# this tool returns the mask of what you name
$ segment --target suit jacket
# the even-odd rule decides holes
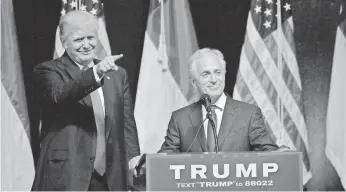
[[[82,72],[66,53],[60,58],[37,65],[34,69],[40,94],[42,111],[41,148],[39,159],[37,164],[36,173],[33,190],[82,190],[86,191],[90,183],[96,151],[96,128],[90,95],[89,94],[101,86],[104,94],[105,114],[106,144],[106,151],[107,165],[106,176],[110,190],[127,190],[127,182],[128,160],[140,154],[139,145],[136,126],[133,114],[133,105],[127,75],[124,69],[119,67],[117,71],[107,72],[107,77],[102,79],[101,84],[96,82],[92,68]],[[100,61],[95,60],[95,65]]]
[[[218,139],[220,150],[224,152],[249,151],[257,151],[276,150],[278,147],[272,139],[265,125],[261,111],[258,107],[239,101],[233,100],[231,97],[227,96],[227,100],[225,105],[220,128],[218,135]],[[207,141],[206,142],[205,132],[202,123],[202,105],[198,102],[197,102],[173,112],[169,123],[166,138],[159,152],[169,153],[180,152],[208,152]]]

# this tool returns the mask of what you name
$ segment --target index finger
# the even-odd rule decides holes
[[[123,57],[123,54],[119,54],[121,55],[116,55],[108,56],[107,60],[108,59],[109,59],[113,61],[114,62],[118,60]]]

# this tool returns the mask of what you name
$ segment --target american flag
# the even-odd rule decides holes
[[[61,15],[63,15],[70,11],[75,10],[87,11],[93,15],[100,17],[103,16],[103,3],[100,1],[102,0],[62,0],[62,8]]]
[[[105,26],[104,17],[104,8],[103,4],[101,0],[62,0],[62,6],[61,15],[64,15],[69,12],[74,10],[85,11],[97,17],[98,17],[99,23],[98,34],[100,47],[99,45],[96,54],[98,59],[102,59],[108,55],[111,55],[111,51],[109,43],[108,37]],[[59,28],[57,28],[56,35],[55,47],[54,58],[61,57],[64,52],[65,51],[61,43],[59,35]]]
[[[303,156],[303,183],[305,184],[311,177],[308,153],[308,143],[302,96],[302,86],[296,56],[293,34],[294,30],[292,12],[292,7],[289,0],[252,0],[247,22],[245,38],[241,54],[239,69],[233,95],[234,99],[241,100],[256,105],[260,107],[266,120],[267,125],[278,145],[284,145],[302,152]]]

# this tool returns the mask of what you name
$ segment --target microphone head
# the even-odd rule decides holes
[[[211,102],[211,99],[209,95],[208,94],[204,94],[200,97],[200,101],[207,100],[210,102]]]
[[[209,95],[207,94],[203,94],[200,99],[200,101],[205,107],[208,112],[210,112],[211,108],[210,110],[211,99]]]

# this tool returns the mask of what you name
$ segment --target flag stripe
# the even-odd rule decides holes
[[[269,99],[269,101],[273,107],[276,113],[277,113],[277,97],[278,95],[272,82],[269,78],[265,70],[264,69],[260,60],[257,56],[252,45],[249,40],[249,37],[246,33],[245,37],[244,48],[243,50],[247,59],[251,58],[251,64],[250,66],[255,73],[258,79],[261,79],[260,84],[261,84],[261,88],[264,89],[264,93],[266,94]]]
[[[285,43],[288,45],[284,45],[288,48],[291,48],[286,50],[289,51],[290,51],[295,54],[296,53],[294,37],[293,34],[294,34],[293,25],[293,17],[291,17],[283,23],[282,24],[282,31],[280,32],[283,32],[285,39],[284,37]],[[292,66],[296,67],[296,65],[292,64]],[[283,51],[285,51],[284,49]],[[300,77],[299,75],[298,77]]]
[[[252,46],[248,41],[249,37],[246,34],[245,39],[244,47],[243,51],[246,58],[251,58],[251,65],[249,65],[257,79],[261,79],[262,80],[257,83],[262,87],[257,87],[257,89],[263,89],[263,93],[266,94],[267,97],[270,103],[273,107],[273,109],[277,114],[277,91],[276,91],[272,81],[268,78],[268,76],[265,71],[260,60],[258,58]],[[300,141],[297,143],[301,144],[301,146],[296,144],[300,148],[303,153],[307,154],[304,142],[300,142],[302,139],[298,133],[298,129],[295,123],[294,124],[291,117],[285,109],[284,111],[284,117],[285,115],[284,121],[286,118],[286,123],[284,123],[284,128],[287,130],[292,141]],[[304,156],[304,163],[306,163],[306,166],[309,167],[307,156]],[[289,76],[287,71],[288,71],[286,66],[284,72],[284,74]],[[282,65],[285,66],[287,65]]]
[[[187,62],[189,57],[198,47],[188,3],[186,0],[176,1],[160,1],[165,3],[160,5],[157,0],[150,0],[150,8],[142,55],[141,66],[138,83],[137,93],[134,113],[136,121],[141,149],[141,153],[156,153],[162,144],[172,112],[189,104],[195,100],[197,95],[193,94],[194,90],[189,81],[189,72]],[[165,17],[161,21],[161,14]],[[163,12],[161,12],[161,7],[163,7]],[[150,108],[150,113],[147,112]]]
[[[325,148],[326,155],[334,167],[340,178],[342,184],[345,189],[346,187],[346,152],[345,148],[346,144],[346,120],[345,116],[346,112],[346,103],[345,99],[346,95],[346,87],[344,81],[344,72],[346,71],[346,67],[345,63],[346,59],[346,35],[344,29],[341,28],[341,24],[337,29],[336,35],[334,52],[333,61],[333,66],[331,76],[331,81],[329,94],[326,127],[326,150]],[[346,24],[346,18],[343,23]]]
[[[303,112],[303,105],[300,105],[301,101],[301,86],[299,72],[297,66],[297,62],[293,53],[287,48],[288,49],[283,49],[283,66],[282,64],[283,72],[283,79],[285,82],[292,95],[294,100],[297,102],[301,112]],[[277,67],[277,49],[278,51],[277,42],[277,36],[276,32],[273,32],[273,34],[268,36],[264,39],[264,42],[266,46],[271,54],[273,61]],[[287,47],[288,45],[289,44],[285,43],[283,47]],[[283,42],[288,42],[286,40]],[[297,74],[299,75],[294,75]]]
[[[278,67],[277,64],[278,52],[278,48],[277,43],[272,35],[271,35],[267,36],[267,37],[263,39],[264,43],[269,51],[276,66],[277,67]]]
[[[160,12],[161,10],[159,1],[151,0],[150,2],[149,15],[148,17],[146,33],[150,39],[153,44],[156,48],[157,50],[159,47],[159,38],[161,29],[160,28],[160,17],[161,19]]]
[[[293,17],[291,17],[293,16],[289,17],[286,21],[291,29],[293,29],[291,31],[293,32],[294,30]],[[285,23],[284,21],[284,25],[287,25]],[[293,33],[290,35],[292,35],[293,38]],[[293,40],[292,44],[294,42]],[[294,45],[293,47],[295,47]]]
[[[292,149],[297,149],[295,145],[290,138],[290,137],[284,129],[282,123],[278,121],[278,117],[273,107],[269,102],[269,100],[266,96],[265,92],[261,88],[259,81],[256,76],[253,72],[247,59],[245,55],[243,54],[244,50],[243,49],[241,57],[241,61],[239,69],[239,73],[242,74],[244,82],[246,83],[250,91],[248,95],[252,95],[258,105],[262,110],[264,116],[272,129],[274,135],[278,139],[277,142],[278,145],[284,145],[288,146]],[[311,178],[311,174],[308,170],[304,161],[303,168],[303,182],[305,183]],[[236,85],[239,94],[242,93],[238,90],[243,88],[241,87],[238,88],[238,85]],[[240,95],[241,98],[244,98],[244,96]],[[273,129],[274,127],[277,129]]]
[[[273,106],[270,101],[262,87],[256,75],[252,69],[245,54],[242,54],[246,52],[244,50],[242,51],[241,62],[239,68],[239,72],[241,75],[249,90],[249,93],[244,92],[242,93],[244,94],[248,94],[252,97],[253,97],[256,102],[258,105],[262,110],[263,114],[268,122],[275,136],[275,137],[280,140],[278,142],[286,141],[291,141],[288,135],[283,130],[278,127],[282,127],[281,122],[278,121],[278,117]],[[293,147],[295,148],[294,144],[289,142],[288,146]],[[243,99],[245,95],[244,96],[240,95]],[[238,91],[241,95],[242,92]],[[286,143],[282,143],[286,145],[288,144]],[[277,129],[272,129],[275,127]],[[280,139],[283,138],[285,139]]]
[[[294,78],[296,82],[299,87],[299,89],[302,89],[300,75],[298,69],[298,65],[295,54],[295,48],[294,44],[293,35],[289,35],[290,34],[286,33],[284,35],[283,41],[282,41],[284,49],[282,50],[283,58],[288,62],[286,63],[289,68],[291,72],[291,74]],[[272,35],[276,43],[278,42],[278,31],[276,31],[272,33]],[[289,27],[284,27],[284,30],[291,30],[291,28]],[[286,22],[284,25],[284,26],[288,26]],[[292,33],[293,34],[293,31],[289,31]],[[281,31],[281,35],[283,35],[282,33]]]
[[[304,111],[304,108],[302,100],[302,91],[299,87],[297,82],[295,80],[290,69],[288,67],[288,63],[291,61],[286,61],[284,58],[282,61],[283,65],[282,69],[282,73],[284,81],[290,92],[290,93],[297,104],[297,108],[298,106],[301,113],[302,115]]]
[[[2,54],[1,61],[1,81],[6,91],[4,94],[8,94],[15,109],[18,115],[29,138],[30,138],[29,121],[27,110],[27,104],[25,94],[25,90],[23,82],[23,78],[22,75],[17,75],[22,73],[21,66],[18,49],[16,44],[17,42],[17,37],[12,34],[16,34],[15,29],[7,28],[4,25],[1,29],[2,37],[2,45],[1,52],[2,50],[1,56]],[[2,24],[6,22],[7,25],[11,25],[5,18],[9,16],[2,15]],[[11,61],[11,64],[7,63]]]
[[[158,51],[148,34],[146,32],[145,36],[144,47],[141,65],[134,113],[136,121],[138,132],[141,150],[142,153],[156,153],[163,142],[164,137],[166,130],[172,111],[176,110],[188,104],[185,97],[182,94],[170,72],[163,72],[158,62]],[[149,108],[151,112],[147,112]]]
[[[300,136],[297,131],[297,128],[287,110],[284,106],[283,109],[284,120],[283,118],[284,127],[286,131],[295,145],[296,149],[297,149],[303,153],[303,160],[305,165],[308,171],[310,169],[310,165],[308,155],[307,148],[306,150],[305,144]]]
[[[243,101],[252,104],[256,104],[254,105],[259,106],[252,95],[247,93],[250,93],[250,91],[246,83],[245,82],[241,73],[238,73],[237,78],[237,83],[236,85],[237,89],[235,89],[235,91],[233,95],[234,97],[234,99]]]
[[[234,98],[258,105],[262,110],[267,123],[276,139],[278,145],[283,144],[303,152],[303,182],[306,183],[311,177],[310,167],[308,153],[308,146],[307,133],[304,115],[304,108],[302,100],[302,88],[295,47],[293,35],[294,30],[292,12],[290,8],[290,0],[281,1],[281,15],[278,15],[277,8],[278,4],[264,0],[252,0],[247,22],[245,39],[242,49],[239,69],[234,90]],[[281,19],[281,24],[282,28],[278,28],[278,19]]]
[[[342,21],[338,28],[340,29],[341,35],[342,33],[345,38],[346,36],[346,20],[345,20],[343,21]]]
[[[293,98],[298,105],[297,106],[303,114],[303,107],[301,99],[301,86],[300,79],[297,62],[294,55],[293,54],[290,50],[290,48],[286,48],[288,45],[286,40],[284,40],[283,59],[282,61],[283,79]],[[271,54],[273,61],[277,67],[277,58],[278,60],[277,53],[278,48],[277,45],[277,35],[276,31],[270,35],[265,38],[264,41],[265,44]],[[262,80],[265,82],[268,80]],[[243,45],[246,46],[246,43]],[[294,75],[294,74],[298,74],[299,75]],[[247,36],[244,38],[248,38]],[[274,102],[277,100],[273,100]]]
[[[289,48],[285,49],[283,49],[283,59],[282,61],[283,79],[291,94],[293,98],[296,102],[299,105],[297,105],[302,113],[304,112],[303,107],[301,99],[301,86],[300,79],[298,68],[293,65],[294,63],[298,67],[297,62],[292,52],[288,51]],[[264,40],[264,42],[270,53],[276,66],[277,66],[277,37],[276,32],[273,32],[273,34],[268,36]],[[284,44],[284,47],[288,45]],[[293,75],[297,73],[299,74],[297,75]],[[292,66],[289,68],[287,67]]]
[[[197,50],[197,41],[196,37],[190,34],[195,34],[192,21],[184,18],[191,18],[188,2],[184,0],[179,2],[165,1],[163,6],[164,12],[164,21],[165,29],[174,28],[174,30],[167,30],[164,32],[166,45],[166,52],[168,59],[168,69],[174,78],[182,93],[186,98],[188,100],[193,100],[195,95],[195,89],[189,81],[189,74],[188,65],[186,64],[187,60],[192,53],[191,50]],[[148,34],[151,40],[159,50],[159,41],[160,35],[159,30],[161,33],[161,7],[157,0],[151,4],[150,10],[152,10],[150,13],[148,23]],[[185,37],[186,39],[190,39],[191,43],[186,43],[185,40],[181,40],[181,37]],[[172,9],[181,10],[181,14],[176,14]],[[182,25],[187,27],[178,27]]]
[[[283,104],[286,108],[290,109],[289,113],[291,114],[293,120],[297,126],[299,133],[304,141],[304,143],[307,143],[307,133],[302,129],[306,128],[305,121],[301,112],[300,109],[290,93],[280,73],[275,66],[275,63],[271,57],[270,54],[261,38],[255,29],[252,20],[250,16],[249,18],[247,28],[248,35],[253,38],[249,38],[250,42],[254,48],[256,54],[259,58],[268,76],[273,83],[280,96],[284,100]]]
[[[1,87],[0,91],[1,99],[1,174],[1,191],[30,191],[33,183],[35,173],[33,157],[30,142],[30,130],[24,83],[22,73],[20,57],[18,46],[17,36],[13,11],[13,6],[11,0],[1,1],[1,75]]]
[[[249,88],[243,78],[242,74],[239,72],[237,76],[237,83],[234,90],[233,97],[234,99],[239,100],[261,107],[263,105],[259,105],[254,98],[253,95],[249,94],[251,92]],[[271,126],[267,123],[269,123],[267,119],[266,119],[265,123],[268,128],[269,126],[269,129],[267,129],[269,132],[271,136],[275,141],[275,143],[277,139],[274,134],[273,131],[276,131],[270,128]],[[261,109],[264,114],[265,112]],[[263,115],[267,118],[265,115],[265,114]],[[269,112],[265,113],[268,114],[268,113]]]

